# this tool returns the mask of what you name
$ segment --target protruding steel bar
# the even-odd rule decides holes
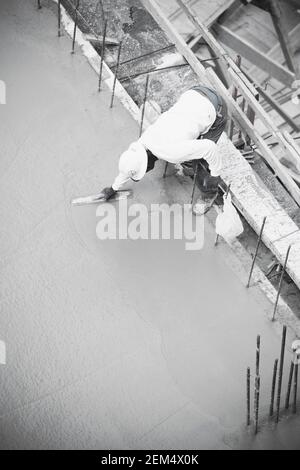
[[[74,29],[73,32],[72,46],[72,50],[71,53],[74,54],[75,50],[76,32],[77,32],[78,14],[78,7],[79,9],[80,0],[77,0],[77,1],[75,9]]]
[[[275,319],[276,314],[279,300],[283,283],[284,275],[286,271],[287,264],[291,248],[291,244],[288,248],[283,268],[281,274],[279,285],[273,313],[272,321],[276,320]]]
[[[183,63],[185,64],[180,64],[159,68],[154,67],[154,68],[146,70],[142,72],[132,75],[127,74],[119,78],[120,81],[124,82],[132,80],[147,74],[158,73],[164,71],[182,68],[184,67],[188,67],[190,65],[187,63]],[[120,65],[124,65],[121,62]]]
[[[287,328],[285,325],[283,328],[282,337],[281,350],[280,359],[279,370],[278,383],[277,396],[277,400],[276,409],[277,407],[276,414],[276,423],[280,422],[279,421],[280,408],[281,396],[282,382],[283,374],[284,362],[285,350],[286,338]]]
[[[251,411],[250,406],[250,399],[251,401],[250,392],[250,376],[251,378],[250,371],[250,367],[248,367],[247,370],[247,374],[246,387],[247,393],[246,397],[247,397],[246,401],[247,405],[247,426],[250,426],[251,421],[250,416]]]
[[[167,171],[169,163],[167,162],[166,162],[164,171],[163,178],[166,178]]]
[[[177,64],[169,66],[159,68],[155,67],[151,69],[132,75],[127,74],[127,75],[120,77],[119,80],[123,82],[137,78],[143,75],[162,72],[181,68],[185,67],[189,67],[191,65],[188,63],[185,63],[181,64]],[[208,61],[220,59],[218,58],[210,58],[208,59],[204,59],[199,61],[199,62],[204,63]],[[123,66],[123,62],[119,64]]]
[[[246,99],[244,98],[243,98],[241,106],[242,111],[245,112],[246,103]],[[238,136],[239,141],[241,139],[243,134],[242,135],[242,131],[240,128]]]
[[[247,288],[249,288],[254,268],[258,253],[259,249],[262,239],[263,233],[267,218],[265,217],[264,217],[260,232],[256,248],[255,254],[253,259],[251,268],[247,284]]]
[[[191,199],[191,205],[193,204],[195,191],[197,178],[199,170],[199,164],[197,164],[196,166],[195,175],[194,173],[193,187]]]
[[[260,362],[260,339],[261,339],[259,335],[257,337],[256,355],[256,375],[259,376]]]
[[[285,406],[286,409],[289,409],[290,396],[292,383],[294,372],[294,364],[293,359],[291,362],[290,369],[288,385],[286,397]]]
[[[257,376],[255,380],[255,434],[259,433],[258,432],[258,428],[259,412],[260,393],[260,376]]]
[[[175,45],[171,44],[171,45],[146,53],[121,62],[120,65],[125,65],[132,62],[136,60],[139,60],[155,54],[161,52],[168,50],[171,48],[175,48]],[[112,69],[115,67],[111,67]]]
[[[233,137],[234,127],[234,120],[232,119],[230,123],[229,133],[229,137],[231,141]],[[237,100],[238,92],[238,88],[234,87],[232,92],[232,96],[235,101]],[[235,62],[238,67],[240,68],[242,59],[240,55],[237,55],[236,58]]]
[[[248,104],[247,111],[247,117],[251,123],[253,125],[254,125],[256,117],[254,109],[249,105]],[[247,135],[246,138],[246,144],[247,146],[251,146],[251,139],[249,135]],[[257,92],[256,99],[258,102],[259,100],[259,95]]]
[[[105,46],[107,30],[107,20],[105,20],[103,34],[101,52],[101,58],[99,74],[98,90],[100,93],[101,89],[102,80],[103,66],[105,54]]]
[[[61,0],[58,0],[58,37],[62,36],[61,35]]]
[[[270,408],[269,412],[269,416],[272,417],[274,412],[274,403],[275,397],[276,383],[277,375],[278,363],[278,359],[276,359],[274,363],[273,374],[272,384],[271,397]]]
[[[297,411],[297,397],[298,379],[298,372],[300,355],[300,351],[299,349],[296,353],[296,361],[294,371],[294,391],[293,410],[294,415]]]
[[[112,94],[110,108],[112,108],[114,103],[115,90],[116,86],[117,79],[119,70],[121,54],[122,46],[122,40],[119,45],[118,51],[117,66],[116,65],[114,80]]]
[[[142,135],[143,129],[144,120],[145,114],[146,105],[148,93],[149,83],[150,76],[148,74],[146,78],[145,89],[144,98],[142,111],[141,120],[140,126],[139,137]]]

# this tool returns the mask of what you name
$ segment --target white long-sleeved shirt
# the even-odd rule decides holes
[[[196,140],[201,135],[205,135],[216,120],[216,112],[215,108],[208,98],[204,96],[200,93],[194,90],[189,90],[181,95],[177,103],[159,117],[155,123],[148,127],[139,140],[160,159],[156,152],[165,154],[164,147],[177,142],[191,140]]]
[[[208,162],[212,176],[219,176],[222,165],[221,156],[218,151],[216,144],[212,140],[205,139],[205,135],[216,120],[216,112],[215,108],[208,98],[204,96],[195,90],[189,90],[183,94],[175,105],[159,117],[156,122],[148,127],[139,140],[145,148],[149,150],[158,158],[174,164],[183,162],[203,158]],[[113,185],[113,189],[117,190],[130,179],[127,175],[119,174]],[[198,140],[200,135],[203,135],[203,139]]]

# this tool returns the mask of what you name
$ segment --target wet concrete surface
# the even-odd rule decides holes
[[[56,37],[56,16],[46,6],[37,12],[35,0],[3,0],[0,5],[1,75],[7,86],[7,104],[0,107],[1,173],[1,303],[0,334],[7,347],[7,364],[0,367],[0,449],[51,449],[55,448],[104,449],[151,448],[166,449],[225,449],[260,446],[282,448],[299,447],[299,435],[283,424],[275,433],[267,425],[259,439],[245,433],[245,372],[248,365],[254,366],[256,334],[262,334],[262,416],[267,414],[273,359],[279,355],[281,328],[268,322],[266,315],[272,306],[254,289],[247,290],[235,268],[236,260],[226,245],[214,248],[214,228],[206,221],[204,248],[198,252],[186,252],[183,241],[114,240],[101,241],[96,238],[96,207],[70,207],[70,198],[94,192],[111,182],[116,170],[118,156],[138,134],[137,125],[117,100],[113,110],[109,109],[109,92],[97,93],[97,78],[80,51],[71,56],[69,37]],[[162,179],[162,166],[158,165],[154,172],[134,187],[134,198],[128,203],[188,202],[189,196],[173,177]]]
[[[126,61],[157,50],[170,44],[166,36],[144,7],[139,0],[105,0],[102,11],[98,0],[83,0],[80,5],[80,11],[85,19],[80,24],[84,31],[90,31],[91,27],[99,35],[103,30],[104,20],[108,20],[108,29],[109,35],[123,42],[121,62]],[[190,67],[182,67],[150,74],[148,100],[159,107],[163,111],[167,110],[175,102],[182,92],[199,83]],[[152,70],[165,64],[175,63],[176,50],[171,48],[121,66],[119,76],[127,92],[139,106],[143,104],[146,74],[133,79],[137,74]],[[256,156],[252,168],[264,182],[271,193],[290,216],[299,227],[300,225],[300,214],[298,206],[260,157]],[[300,291],[294,283],[287,276],[284,280],[282,291],[284,299],[299,319],[300,317]],[[240,239],[241,243],[252,256],[255,252],[257,236],[245,220],[245,233]],[[275,256],[264,245],[258,255],[260,268],[266,273]],[[117,47],[107,45],[106,56],[107,63],[112,67],[116,64],[117,56]],[[252,21],[254,30],[257,17],[251,9],[247,10],[247,14],[240,12],[238,16],[242,18],[244,14],[248,30]],[[174,11],[174,2],[158,2],[166,14]],[[211,57],[208,50],[203,45],[198,52],[202,58]],[[204,2],[203,16],[207,15],[211,7]],[[70,0],[63,0],[71,15],[73,11],[70,7]],[[270,281],[278,289],[278,279],[274,278]],[[204,66],[214,66],[214,62],[205,62]],[[183,29],[187,26],[188,21],[182,21]],[[175,23],[177,29],[180,25],[178,19]],[[152,105],[149,105],[148,110],[152,112]],[[100,46],[97,51],[101,53]],[[235,52],[231,55],[235,58]],[[232,23],[228,23],[229,28]]]

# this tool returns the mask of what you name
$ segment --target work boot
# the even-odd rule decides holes
[[[192,211],[195,215],[199,216],[204,215],[211,209],[213,205],[216,201],[218,197],[218,193],[217,192],[214,196],[210,196],[204,195],[200,196],[194,205],[193,203]]]

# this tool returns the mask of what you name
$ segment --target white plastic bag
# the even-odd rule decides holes
[[[242,234],[244,230],[242,222],[237,211],[233,205],[230,194],[229,193],[226,199],[225,198],[223,212],[217,216],[216,223],[216,233],[227,241],[233,241],[237,237]]]

